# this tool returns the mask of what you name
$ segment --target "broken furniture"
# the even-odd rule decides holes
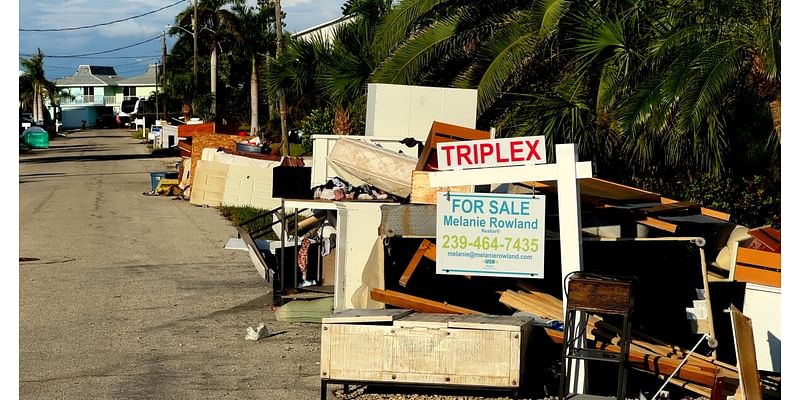
[[[285,212],[292,212],[294,216],[303,209],[316,210],[328,210],[336,213],[335,229],[336,233],[335,243],[336,255],[334,289],[334,307],[336,311],[358,308],[382,308],[383,304],[371,299],[369,293],[371,288],[383,289],[383,241],[378,235],[378,227],[381,217],[380,208],[387,201],[363,200],[333,201],[326,200],[282,199],[282,207]],[[281,243],[283,248],[286,241],[300,243],[301,239],[286,230],[287,224],[284,220],[282,224]],[[280,288],[285,288],[287,282],[299,283],[298,269],[294,268],[294,277],[279,276]]]
[[[515,396],[524,385],[526,353],[531,346],[530,339],[533,320],[529,317],[414,313],[410,310],[399,309],[383,310],[345,310],[322,320],[320,373],[321,381],[321,399],[325,400],[328,384],[356,384],[409,385],[417,387],[464,388],[509,391]]]
[[[631,340],[631,323],[630,318],[633,306],[633,282],[629,279],[621,279],[609,276],[578,272],[569,274],[566,310],[559,395],[560,399],[600,399],[600,397],[571,394],[569,387],[573,374],[577,374],[579,361],[572,360],[609,362],[616,363],[618,368],[616,400],[624,400],[627,383],[627,363]],[[586,346],[586,333],[590,330],[587,319],[581,313],[589,315],[616,315],[622,317],[620,340],[617,344],[619,351],[609,351]]]

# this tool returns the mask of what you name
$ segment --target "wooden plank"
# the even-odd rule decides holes
[[[737,256],[736,260],[737,264],[747,264],[780,270],[781,268],[781,254],[772,252],[753,249],[740,246],[737,251]]]
[[[660,195],[655,193],[609,181],[597,178],[590,178],[580,180],[580,186],[581,200],[594,205],[620,203],[653,202],[659,201]],[[553,192],[557,190],[557,185],[555,181],[526,182],[527,184],[537,189],[552,191]]]
[[[778,253],[781,253],[781,231],[769,226],[753,229],[748,232],[754,239],[754,244],[756,244],[760,247],[750,247],[762,250],[767,250]]]
[[[386,322],[392,322],[397,319],[413,313],[413,311],[408,309],[350,309],[337,312],[328,317],[322,319],[323,324],[363,323]]]
[[[430,204],[435,205],[437,202],[437,194],[440,192],[446,192],[469,193],[474,191],[474,186],[461,186],[431,187],[429,181],[429,171],[418,171],[412,171],[411,192],[409,202],[412,204]]]
[[[677,230],[677,225],[660,220],[656,218],[650,217],[646,217],[645,219],[636,221],[639,223],[651,227],[663,230],[674,234]]]
[[[632,368],[636,368],[655,375],[664,374],[668,376],[676,369],[681,360],[667,358],[651,353],[630,349],[628,358]],[[675,376],[678,379],[708,387],[712,386],[714,382],[716,374],[706,371],[700,369],[690,365],[684,365]],[[558,344],[563,343],[563,332],[550,329],[545,329],[545,333]],[[619,346],[614,345],[608,345],[604,347],[604,350],[620,352]]]
[[[752,283],[757,284],[781,288],[781,274],[780,272],[757,268],[748,265],[736,263],[734,278],[735,281]]]
[[[494,315],[459,315],[448,320],[448,328],[457,329],[492,330],[501,331],[520,332],[533,322],[532,318],[526,317],[521,317]]]
[[[406,287],[408,282],[415,271],[418,265],[428,248],[432,243],[428,239],[424,239],[421,243],[419,247],[413,256],[399,280],[399,286]]]
[[[648,215],[660,215],[669,214],[677,212],[682,212],[699,209],[700,207],[699,203],[685,201],[663,204],[656,206],[635,209],[634,211],[642,212]]]
[[[475,385],[495,387],[514,387],[519,385],[519,373],[514,371],[512,354],[521,352],[519,334],[514,332],[485,330],[454,329],[396,328],[393,345],[392,375],[396,376],[395,381],[419,383],[433,383],[447,385]]]
[[[324,378],[360,381],[382,381],[390,370],[392,341],[394,328],[389,325],[328,324],[322,324],[320,376]]]
[[[437,170],[438,166],[436,144],[440,143],[457,141],[490,139],[491,133],[487,131],[483,131],[437,121],[433,121],[426,142],[420,155],[415,169],[418,171],[430,171]]]
[[[715,218],[726,221],[730,221],[730,215],[731,214],[703,207],[701,207],[700,210],[701,214],[710,217]],[[675,200],[664,197],[661,197],[661,202],[665,204],[669,204],[678,202],[678,200]]]
[[[383,290],[375,288],[370,290],[370,295],[373,300],[397,307],[411,309],[425,313],[439,313],[462,314],[480,314],[479,312],[465,308],[426,299],[390,290]]]
[[[418,328],[441,329],[446,329],[450,320],[455,317],[460,316],[457,314],[425,313],[414,313],[394,322],[393,326],[400,328]]]
[[[762,396],[760,386],[760,380],[756,360],[756,354],[752,323],[750,319],[739,311],[735,306],[731,305],[730,308],[731,321],[733,332],[740,383],[747,400],[761,400]]]

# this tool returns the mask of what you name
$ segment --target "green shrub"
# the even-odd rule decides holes
[[[231,221],[235,225],[239,225],[269,211],[264,209],[248,206],[221,206],[220,211],[223,216]],[[243,227],[249,232],[253,232],[272,223],[272,215],[267,215]],[[267,240],[276,240],[277,236],[271,229],[265,238]]]
[[[781,211],[780,206],[780,182],[771,180],[764,176],[760,175],[732,178],[716,178],[709,175],[704,175],[692,181],[686,180],[678,180],[672,181],[652,179],[634,179],[631,185],[658,193],[665,197],[677,200],[697,202],[705,207],[731,214],[731,222],[752,228],[768,224],[780,230]]]
[[[331,108],[319,108],[311,111],[311,112],[301,123],[301,129],[303,133],[301,144],[306,154],[311,152],[313,146],[311,138],[311,135],[324,134],[333,134],[334,110]]]

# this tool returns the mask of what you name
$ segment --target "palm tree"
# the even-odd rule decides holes
[[[37,49],[37,53],[28,59],[22,59],[21,63],[24,70],[20,78],[20,101],[30,105],[34,121],[45,121],[50,114],[45,115],[44,96],[50,96],[53,104],[55,102],[54,98],[57,90],[54,83],[46,79],[44,71],[44,55],[40,49]]]
[[[236,23],[236,17],[226,6],[232,4],[233,0],[196,0],[197,14],[196,34],[198,35],[198,42],[208,44],[203,49],[208,51],[211,58],[211,77],[210,81],[212,97],[216,92],[216,78],[217,74],[216,67],[217,49],[227,36],[232,34]],[[192,35],[179,27],[193,26],[194,12],[194,6],[189,6],[175,17],[176,25],[169,30],[169,35],[179,35],[179,41],[193,39]],[[211,99],[215,107],[215,99]],[[212,112],[216,114],[215,108]]]
[[[250,62],[250,135],[256,135],[259,131],[259,118],[258,107],[259,81],[258,74],[267,58],[274,56],[276,48],[275,32],[273,27],[274,19],[273,6],[264,0],[259,0],[258,7],[250,7],[243,1],[237,1],[232,10],[236,18],[235,32],[240,51],[238,54]]]
[[[661,22],[659,36],[652,44],[648,53],[653,72],[650,78],[629,101],[621,120],[623,129],[629,138],[627,146],[640,162],[648,162],[656,153],[653,149],[659,147],[665,149],[665,155],[672,163],[688,156],[695,158],[700,166],[717,174],[724,169],[736,126],[736,104],[744,98],[742,90],[749,87],[771,112],[773,129],[762,142],[770,142],[770,136],[774,133],[780,143],[780,1],[761,0],[757,1],[728,0],[699,2],[696,7],[686,9],[674,3]]]
[[[392,0],[348,0],[342,7],[343,15],[352,17],[349,21],[336,27],[334,31],[330,55],[319,76],[319,83],[334,109],[334,133],[341,134],[363,133],[363,128],[355,122],[364,120],[366,102],[367,84],[379,60],[378,55],[373,52],[373,44],[377,25],[391,8]]]

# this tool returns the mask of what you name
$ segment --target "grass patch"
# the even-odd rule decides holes
[[[134,130],[133,132],[132,130],[131,137],[134,139],[145,139],[147,134],[148,133],[144,133],[144,134],[139,130]]]
[[[269,210],[262,209],[249,206],[226,206],[222,205],[219,209],[222,215],[229,220],[235,225],[241,224],[269,211]],[[267,215],[243,227],[249,232],[253,232],[272,223],[272,215]],[[267,235],[260,239],[271,240],[277,240],[278,238],[273,230],[269,228]]]

